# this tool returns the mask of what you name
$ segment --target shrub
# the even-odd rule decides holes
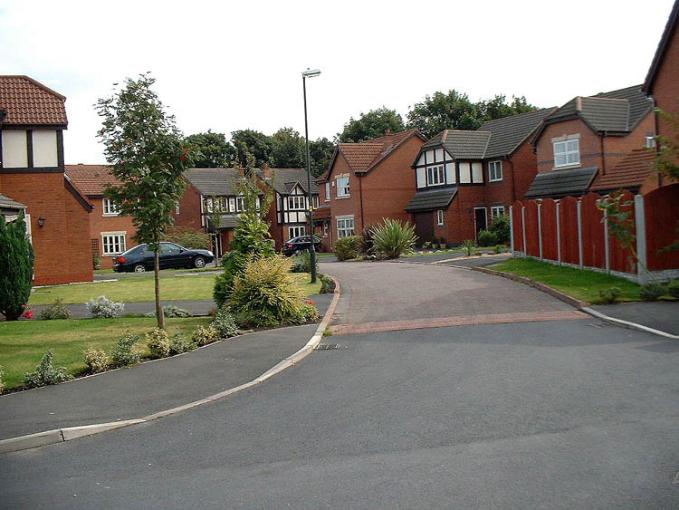
[[[292,264],[291,271],[294,273],[311,273],[311,256],[309,251],[306,250],[292,257]],[[316,259],[316,268],[318,271],[318,259]]]
[[[57,298],[54,303],[50,305],[42,311],[40,315],[41,319],[46,320],[56,320],[69,319],[71,316],[70,310],[68,308],[63,302],[63,298]]]
[[[227,307],[222,307],[217,313],[212,323],[220,338],[229,338],[238,335],[238,328],[235,319]]]
[[[641,287],[640,292],[640,296],[642,300],[647,301],[654,301],[658,300],[661,296],[665,294],[665,288],[661,284],[655,283],[647,283]]]
[[[471,256],[473,252],[476,247],[476,244],[474,240],[469,239],[464,241],[463,240],[462,246],[465,250],[467,256]]]
[[[97,270],[101,269],[101,259],[99,255],[97,254],[93,254],[92,259],[93,270]]]
[[[427,241],[422,244],[422,248],[425,250],[428,250],[432,248],[432,243],[431,241]]]
[[[214,342],[220,339],[217,330],[212,324],[208,326],[198,326],[194,332],[192,336],[192,341],[195,345],[199,346],[203,346]]]
[[[138,363],[141,359],[141,355],[135,348],[140,339],[139,335],[131,334],[127,334],[119,338],[111,353],[111,366],[118,367],[126,366]]]
[[[84,358],[88,373],[98,373],[106,371],[110,364],[110,359],[105,351],[90,348],[84,352]]]
[[[150,352],[152,358],[160,358],[167,357],[170,353],[170,339],[168,334],[165,330],[158,328],[154,328],[154,329],[146,333],[144,339],[146,344]]]
[[[319,278],[321,282],[321,285],[319,293],[322,294],[329,293],[333,293],[335,289],[335,281],[328,276],[321,274],[320,273]]]
[[[510,223],[508,215],[503,214],[503,215],[498,216],[493,219],[489,229],[492,232],[496,235],[496,243],[507,244],[510,239]]]
[[[498,238],[495,233],[488,230],[481,230],[478,235],[478,245],[484,247],[496,245],[498,242]]]
[[[622,293],[621,289],[617,287],[613,287],[606,289],[601,289],[599,292],[599,297],[601,302],[611,304],[617,302]]]
[[[195,347],[194,344],[181,335],[174,335],[170,341],[170,355],[174,355],[179,354],[190,351]]]
[[[281,257],[255,260],[249,263],[242,274],[234,279],[233,289],[229,304],[231,310],[235,315],[238,325],[246,327],[270,327],[285,324],[298,323],[302,315],[301,308],[304,303],[302,293],[289,274],[290,262]]]
[[[679,280],[674,280],[669,283],[667,287],[667,291],[669,295],[675,298],[679,298]]]
[[[30,296],[32,284],[34,257],[32,247],[27,235],[23,212],[18,219],[10,223],[6,223],[4,217],[0,215],[0,313],[8,320],[17,320],[23,313]]]
[[[375,227],[373,231],[374,247],[375,252],[384,257],[392,259],[397,258],[404,254],[411,252],[415,246],[417,238],[414,226],[410,223],[387,218],[383,220],[383,224]]]
[[[172,227],[167,233],[164,240],[176,243],[184,247],[194,249],[201,249],[210,250],[210,234],[202,231],[184,227]]]
[[[91,316],[95,318],[112,318],[120,316],[124,310],[124,304],[121,302],[115,302],[103,296],[99,296],[98,298],[90,300],[85,304]]]
[[[34,372],[27,372],[24,377],[24,383],[29,388],[39,387],[56,384],[66,381],[72,378],[67,372],[65,367],[54,367],[53,362],[53,355],[52,351],[48,351],[43,357]]]
[[[188,310],[178,307],[174,305],[167,305],[163,307],[164,316],[168,318],[183,318],[190,317],[193,315]]]
[[[334,245],[335,257],[340,261],[353,259],[358,257],[362,246],[362,239],[358,236],[349,236],[337,240]]]

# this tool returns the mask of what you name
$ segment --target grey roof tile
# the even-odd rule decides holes
[[[479,129],[481,131],[488,131],[492,134],[484,158],[494,158],[509,155],[521,145],[541,124],[544,119],[556,109],[552,107],[485,122]]]
[[[524,197],[527,198],[559,198],[571,195],[579,196],[587,192],[597,174],[598,169],[594,167],[565,170],[555,170],[548,172],[537,174]]]
[[[451,188],[447,188],[417,192],[408,204],[405,209],[408,212],[421,212],[447,208],[457,193],[457,187],[453,187]]]
[[[273,177],[273,186],[276,191],[281,194],[289,194],[294,187],[297,182],[306,193],[307,189],[307,174],[305,169],[301,168],[272,168],[270,170]],[[311,190],[312,194],[318,193],[318,187],[312,175]],[[258,172],[261,176],[262,172]]]
[[[25,205],[14,200],[4,195],[0,194],[0,209],[25,209],[26,207]]]
[[[185,178],[204,196],[235,196],[238,192],[238,185],[241,178],[239,170],[235,168],[194,168],[184,171]]]

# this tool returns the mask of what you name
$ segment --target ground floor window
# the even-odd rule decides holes
[[[503,216],[505,212],[505,210],[504,206],[492,206],[491,209],[491,221],[497,218],[498,217]]]
[[[126,250],[126,232],[118,232],[114,233],[102,233],[102,241],[103,255],[116,255],[122,253]]]
[[[303,225],[299,226],[292,226],[288,228],[288,239],[290,239],[301,236],[305,235],[305,227],[306,226]]]
[[[348,216],[346,217],[337,217],[337,226],[338,238],[342,238],[352,236],[354,235],[354,216]]]
[[[440,210],[442,209],[436,211],[437,215],[437,225],[439,226],[443,226],[444,224],[444,210]]]

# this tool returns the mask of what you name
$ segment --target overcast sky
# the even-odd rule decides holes
[[[95,136],[100,122],[92,106],[98,98],[111,94],[112,83],[148,70],[157,78],[156,89],[186,135],[209,129],[227,134],[236,129],[253,128],[268,134],[285,125],[304,132],[300,71],[308,67],[322,69],[322,75],[308,83],[310,137],[332,137],[350,117],[383,105],[405,114],[409,106],[435,91],[456,88],[476,100],[497,94],[522,95],[538,106],[560,105],[575,95],[587,95],[643,82],[672,5],[672,0],[623,1],[619,0],[497,0],[408,2],[388,1],[192,1],[0,0],[0,74],[26,74],[67,96],[68,129],[65,150],[67,163],[104,163],[101,147]]]

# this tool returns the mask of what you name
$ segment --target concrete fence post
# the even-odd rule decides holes
[[[522,232],[523,248],[524,256],[528,256],[526,241],[526,236],[525,215],[525,206],[522,206],[521,212],[522,222]]]
[[[560,202],[557,200],[555,204],[556,226],[557,250],[557,259],[560,266],[562,261],[561,253],[561,249],[560,226]]]
[[[578,244],[579,267],[583,269],[583,259],[584,261],[583,252],[583,247],[582,224],[582,217],[581,200],[577,200],[577,222]]]
[[[513,257],[514,256],[515,248],[514,250],[515,245],[514,240],[514,232],[513,211],[513,207],[511,204],[509,207],[510,235],[510,251]]]
[[[603,216],[604,241],[605,264],[605,268],[608,273],[610,273],[610,252],[609,241],[608,218],[608,214],[606,209],[604,209]]]
[[[647,266],[647,254],[646,231],[644,200],[642,195],[635,195],[634,200],[635,221],[636,239],[636,249],[638,258],[637,267],[637,273],[640,284],[646,284],[648,279],[646,272],[644,270]]]
[[[537,205],[537,211],[538,229],[538,233],[539,255],[539,259],[542,260],[543,258],[543,248],[542,233],[541,210],[541,206],[542,204],[538,202]]]

